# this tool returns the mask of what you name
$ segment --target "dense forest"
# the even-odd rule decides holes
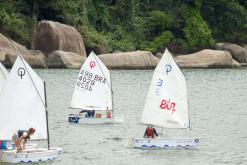
[[[87,50],[96,50],[96,52],[128,51],[135,50],[148,50],[154,52],[161,51],[167,46],[174,52],[188,52],[203,48],[210,48],[217,42],[230,42],[240,44],[246,44],[247,40],[247,0],[0,0],[0,33],[30,48],[33,32],[39,20],[49,20],[56,21],[73,26],[80,32],[83,37],[85,44]]]

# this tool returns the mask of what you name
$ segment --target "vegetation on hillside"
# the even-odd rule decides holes
[[[97,53],[107,52],[120,50],[127,51],[142,49],[143,50],[149,50],[153,52],[162,51],[165,47],[169,47],[173,52],[182,52],[191,51],[212,46],[216,42],[231,42],[239,44],[247,43],[247,0],[153,0],[155,1],[147,0],[6,0],[0,2],[0,32],[14,40],[29,47],[32,39],[32,34],[39,20],[51,20],[74,26],[82,35],[88,51],[93,50]]]

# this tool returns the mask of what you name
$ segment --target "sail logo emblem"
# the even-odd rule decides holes
[[[165,66],[165,70],[168,76],[169,71],[170,73],[172,69],[172,67],[170,64],[166,64]]]
[[[164,100],[161,101],[160,108],[166,110],[171,110],[172,111],[172,115],[176,110],[175,108],[176,104],[175,102],[171,102],[169,98],[169,100],[162,99]]]
[[[91,69],[96,66],[96,63],[93,61],[92,60],[89,64],[90,68]]]
[[[22,80],[22,78],[25,74],[26,72],[24,68],[20,67],[17,72],[17,73],[21,78]]]

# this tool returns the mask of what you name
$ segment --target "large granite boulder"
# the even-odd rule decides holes
[[[41,69],[47,68],[46,64],[42,57],[40,56],[26,55],[22,55],[22,56],[31,67],[32,65],[32,68],[43,68]],[[14,63],[17,57],[17,55],[8,54],[7,53],[3,62],[2,62],[7,68],[11,68],[11,67]]]
[[[0,62],[4,61],[5,60],[6,52],[5,52],[1,50],[0,51]]]
[[[13,64],[18,55],[22,55],[23,57],[32,67],[37,68],[47,68],[45,62],[45,56],[41,51],[35,50],[29,50],[25,47],[21,45],[6,37],[0,33],[0,62],[2,62],[5,66],[10,68]]]
[[[34,43],[32,43],[33,49],[41,50],[43,52],[47,55],[54,51],[59,50],[61,50],[67,52],[73,52],[80,55],[86,58],[86,54],[84,42],[80,34],[76,29],[71,26],[59,23],[58,22],[48,21],[42,20],[44,21],[39,22],[37,29],[34,35]]]
[[[57,51],[55,51],[50,54],[49,55],[47,59],[47,64],[48,68],[63,68],[72,69],[76,69],[80,68],[82,64],[86,59],[86,57],[83,57],[75,53],[71,52]]]
[[[175,57],[176,62],[177,62],[180,67],[191,68],[232,68],[230,67],[241,66],[235,61],[233,61],[231,54],[227,51],[205,49],[205,50],[200,51],[192,54],[186,55],[182,55]]]
[[[160,59],[161,59],[163,55],[164,54],[159,52],[155,54],[155,57],[159,58]]]
[[[136,51],[132,52],[126,52],[107,54],[103,54],[98,56],[107,67],[113,69],[147,69],[154,68],[157,64],[159,62],[159,58],[156,57],[151,54],[153,53],[146,51]]]
[[[217,50],[226,50],[230,52],[233,58],[237,61],[241,63],[246,63],[247,61],[247,52],[245,48],[239,46],[239,45],[228,43],[216,43],[216,45],[215,46]]]
[[[241,67],[243,65],[241,64],[235,60],[233,58],[232,61],[232,66],[235,68]]]

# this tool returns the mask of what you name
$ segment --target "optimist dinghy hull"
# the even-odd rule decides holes
[[[87,117],[82,117],[76,114],[70,114],[68,120],[69,122],[73,123],[90,124],[108,124],[119,123],[123,123],[124,121],[123,117],[122,116],[111,118],[97,118],[91,117],[93,118]]]
[[[49,150],[46,148],[38,148],[36,149],[26,149],[19,153],[16,153],[16,150],[4,150],[0,151],[0,159],[2,162],[13,163],[27,163],[36,162],[40,162],[57,159],[60,154],[62,153],[62,149],[58,148],[50,148]]]
[[[26,149],[33,149],[37,147],[37,144],[33,143],[27,143],[25,146]],[[9,150],[13,150],[13,145],[15,144],[11,144],[11,146],[8,146],[7,149]]]
[[[154,139],[150,138],[134,138],[133,137],[132,142],[134,148],[145,149],[162,149],[179,148],[192,148],[196,146],[199,142],[199,139],[172,139],[158,138]]]

